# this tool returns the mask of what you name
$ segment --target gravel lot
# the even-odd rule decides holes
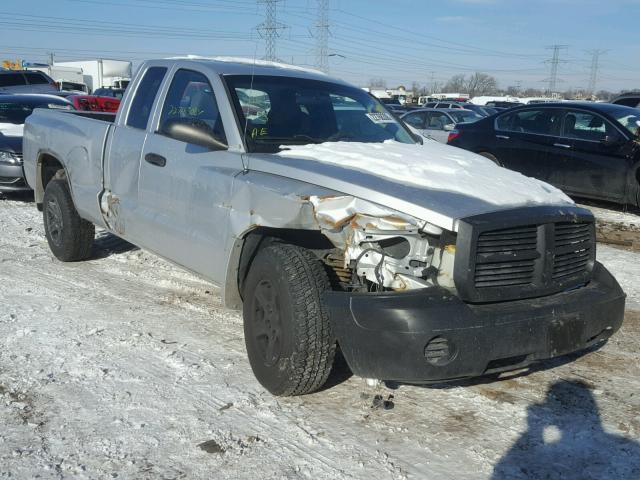
[[[328,388],[316,394],[294,398],[273,398],[254,380],[245,354],[240,314],[223,310],[216,288],[107,234],[99,234],[92,261],[64,265],[52,258],[44,239],[41,217],[31,202],[16,198],[0,201],[0,445],[0,478],[190,478],[242,479],[246,478],[509,479],[640,479],[640,290],[638,286],[640,251],[599,245],[599,258],[614,272],[629,295],[625,327],[605,347],[581,356],[544,363],[529,371],[455,385],[368,387],[344,368],[337,368]]]

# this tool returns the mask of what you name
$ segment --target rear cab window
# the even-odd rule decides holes
[[[153,107],[155,99],[167,71],[167,67],[149,67],[145,73],[136,90],[135,95],[131,103],[127,117],[126,126],[146,130]]]

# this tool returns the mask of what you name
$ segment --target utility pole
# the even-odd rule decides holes
[[[317,12],[318,18],[316,26],[316,67],[321,71],[325,73],[329,73],[329,54],[328,50],[329,32],[329,0],[316,0],[317,4]]]
[[[592,58],[588,87],[586,92],[589,96],[593,96],[596,86],[598,75],[600,65],[599,64],[600,56],[606,53],[606,50],[593,50],[586,52],[591,54]]]
[[[551,94],[555,93],[556,88],[558,80],[558,68],[560,63],[566,63],[566,61],[560,59],[560,51],[568,49],[568,45],[561,45],[555,44],[546,48],[553,50],[552,58],[546,62],[551,64],[551,68],[550,77],[547,79],[548,83],[548,93]]]
[[[431,71],[430,74],[430,82],[429,86],[430,94],[437,93],[435,92],[436,88],[436,84],[435,77],[436,72],[435,71]]]
[[[257,0],[258,4],[265,4],[265,21],[260,24],[256,27],[259,33],[265,40],[265,54],[264,59],[270,61],[277,61],[276,41],[279,36],[279,31],[287,27],[277,21],[277,4],[283,0]]]

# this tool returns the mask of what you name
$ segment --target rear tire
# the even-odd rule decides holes
[[[81,218],[75,208],[66,180],[62,179],[53,179],[46,185],[43,201],[43,216],[45,232],[50,249],[56,258],[64,262],[71,262],[84,260],[90,256],[95,235],[95,228],[93,224]]]
[[[330,289],[330,282],[321,262],[307,249],[282,243],[274,243],[261,250],[251,265],[244,288],[243,307],[245,342],[250,363],[257,380],[272,394],[280,396],[301,395],[315,391],[324,385],[330,373],[336,350],[336,341],[332,332],[327,311],[323,299],[323,293]]]
[[[503,166],[501,162],[492,154],[488,152],[478,152],[478,154],[490,160],[496,164],[497,165],[502,167]]]

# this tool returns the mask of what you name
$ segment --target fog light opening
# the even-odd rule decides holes
[[[457,354],[457,349],[453,343],[453,342],[446,338],[441,336],[437,336],[430,340],[426,345],[424,351],[424,355],[428,363],[429,363],[435,366],[443,366],[448,364],[454,360]]]

